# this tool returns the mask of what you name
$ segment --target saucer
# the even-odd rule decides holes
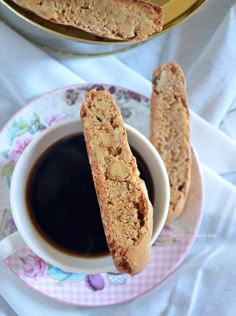
[[[104,273],[90,275],[65,272],[49,264],[38,257],[27,247],[21,248],[3,260],[4,264],[24,283],[38,292],[50,298],[64,303],[82,306],[99,306],[116,304],[130,300],[149,291],[157,286],[173,272],[185,258],[197,237],[202,216],[203,193],[201,173],[197,156],[193,148],[192,150],[193,156],[191,185],[187,201],[183,212],[180,217],[169,226],[165,226],[153,246],[151,261],[143,272],[133,277],[115,270]],[[23,150],[35,136],[45,129],[64,120],[80,116],[80,109],[85,93],[93,88],[109,90],[113,95],[121,111],[124,121],[137,129],[148,138],[149,131],[150,99],[138,93],[118,86],[103,84],[82,84],[61,88],[43,95],[29,103],[12,117],[0,132],[0,240],[16,230],[11,214],[9,199],[9,189],[14,166]]]

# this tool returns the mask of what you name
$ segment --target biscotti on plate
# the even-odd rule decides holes
[[[109,249],[116,267],[121,272],[125,272],[133,275],[142,271],[149,261],[151,253],[151,241],[153,222],[153,209],[148,197],[147,190],[144,181],[140,178],[136,160],[132,153],[128,142],[126,130],[124,123],[118,108],[111,94],[107,91],[98,91],[92,90],[86,94],[86,97],[81,109],[81,117],[84,135],[89,159],[96,191],[100,208],[101,216]]]
[[[166,224],[170,224],[182,213],[189,190],[191,178],[191,149],[190,138],[189,113],[186,86],[185,78],[182,70],[177,63],[172,62],[168,64],[160,66],[154,71],[152,81],[153,89],[151,99],[150,137],[150,141],[155,146],[162,158],[166,167],[170,183],[170,205]]]
[[[60,24],[72,26],[101,37],[119,40],[131,40],[136,41],[146,39],[148,36],[161,31],[163,26],[163,13],[161,8],[157,5],[140,0],[54,0],[43,0],[39,1],[35,0],[12,0],[17,4],[22,7],[33,12],[44,19]]]

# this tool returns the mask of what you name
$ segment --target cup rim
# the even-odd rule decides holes
[[[64,254],[47,243],[37,231],[30,222],[28,212],[23,209],[26,208],[24,200],[24,189],[27,183],[28,176],[31,168],[37,160],[40,155],[36,155],[31,161],[32,153],[37,149],[41,153],[57,141],[67,136],[82,132],[82,126],[79,118],[72,118],[56,124],[48,128],[35,137],[25,149],[19,158],[16,165],[12,176],[10,190],[10,202],[14,221],[23,239],[29,248],[37,255],[49,263],[65,271],[79,273],[95,273],[112,271],[114,268],[113,260],[110,254],[97,258],[85,258],[68,254]],[[168,212],[170,191],[169,193],[169,182],[167,172],[164,164],[160,156],[154,147],[145,136],[132,126],[125,124],[127,132],[128,138],[132,135],[132,138],[143,142],[158,164],[160,172],[162,175],[162,183],[164,187],[165,201],[161,216],[158,224],[152,237],[152,243],[155,241],[164,225]],[[22,214],[25,218],[22,222]],[[87,265],[88,261],[92,266]],[[27,174],[23,178],[22,174]]]

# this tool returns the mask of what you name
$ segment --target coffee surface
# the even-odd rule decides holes
[[[61,251],[87,257],[96,256],[101,256],[109,253],[105,235],[103,228],[98,202],[94,186],[90,165],[88,159],[84,138],[82,133],[65,138],[54,144],[43,153],[36,163],[31,174],[27,185],[26,198],[31,219],[38,232],[45,239],[53,246]],[[141,176],[145,181],[149,194],[150,199],[153,203],[153,188],[152,179],[149,171],[143,160],[137,152],[133,150],[132,151],[136,157]]]

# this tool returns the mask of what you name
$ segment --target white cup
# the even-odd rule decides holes
[[[112,259],[110,255],[99,257],[85,258],[63,252],[55,248],[42,237],[33,225],[28,212],[25,196],[27,181],[33,167],[43,152],[54,143],[67,136],[82,132],[82,126],[79,119],[71,119],[53,126],[47,129],[33,139],[21,155],[15,167],[11,182],[10,193],[10,201],[13,218],[17,227],[18,231],[7,237],[0,242],[0,258],[6,257],[24,244],[25,244],[36,254],[47,262],[67,272],[82,273],[91,274],[111,271],[114,267]],[[153,233],[151,243],[155,241],[164,225],[168,212],[170,191],[169,188],[169,182],[165,166],[157,151],[148,140],[139,132],[131,126],[126,125],[127,132],[130,145],[139,153],[151,172],[153,183],[154,192],[153,219]]]

